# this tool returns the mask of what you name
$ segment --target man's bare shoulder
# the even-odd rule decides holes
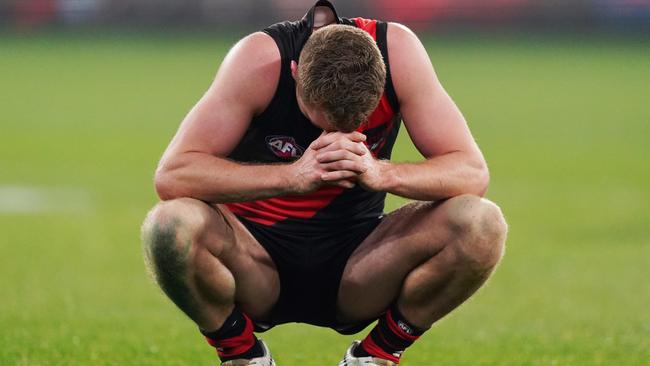
[[[420,51],[423,49],[423,45],[417,35],[408,27],[402,24],[394,22],[389,22],[387,29],[387,46],[392,58],[409,57],[412,52]]]
[[[459,151],[466,152],[477,165],[484,164],[483,158],[470,133],[465,120],[460,111],[439,81],[427,51],[418,37],[408,27],[390,22],[387,37],[391,74],[394,87],[399,101],[404,123],[412,140],[424,157],[429,158]]]
[[[257,32],[244,37],[233,46],[221,64],[213,85],[210,92],[224,94],[224,88],[229,88],[227,94],[236,99],[244,98],[257,113],[266,108],[273,96],[277,87],[281,70],[281,59],[280,52],[273,38],[264,32]]]
[[[266,63],[269,62],[279,62],[281,58],[279,50],[277,45],[272,37],[266,33],[262,32],[255,32],[244,37],[234,45],[229,54],[235,54],[249,58],[253,61]]]
[[[437,78],[427,52],[422,43],[415,33],[407,27],[401,24],[392,22],[388,24],[387,39],[387,46],[390,63],[391,74],[400,104],[426,90],[430,93],[432,85],[437,84]]]
[[[406,40],[407,38],[411,39],[413,38],[417,39],[417,36],[410,28],[403,24],[395,22],[388,22],[388,32],[392,37],[401,39],[402,40]]]
[[[259,32],[245,37],[235,44],[222,61],[213,83],[184,120],[162,159],[161,166],[188,151],[202,152],[217,156],[227,156],[238,144],[255,115],[261,113],[270,103],[275,93],[280,76],[281,64],[280,54],[274,40],[266,34]]]

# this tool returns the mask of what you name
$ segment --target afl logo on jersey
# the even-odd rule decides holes
[[[304,149],[298,145],[293,137],[276,135],[266,136],[267,147],[277,156],[284,159],[289,159],[296,158],[300,157],[303,153]]]

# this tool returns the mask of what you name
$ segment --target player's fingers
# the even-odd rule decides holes
[[[341,170],[336,170],[338,171],[333,171],[324,173],[321,175],[321,179],[326,182],[337,181],[347,179],[354,177],[355,177],[359,174],[353,171]]]
[[[320,165],[322,169],[329,172],[336,171],[351,171],[356,173],[361,174],[365,173],[367,169],[361,162],[357,162],[348,160],[341,160],[333,162]]]
[[[335,132],[330,132],[325,134],[328,138],[335,139],[339,139],[344,138],[351,141],[356,142],[361,142],[366,141],[366,135],[357,131],[348,132],[348,133],[337,131]]]
[[[341,147],[345,149],[358,155],[363,155],[366,151],[366,149],[363,142],[353,142],[349,140],[342,140],[341,142],[340,140]]]
[[[317,150],[327,146],[339,140],[345,140],[353,142],[362,142],[366,140],[366,136],[359,132],[355,131],[350,133],[335,132],[327,133],[323,133],[310,145],[313,149]]]
[[[344,134],[350,141],[357,142],[365,142],[366,140],[366,135],[357,131],[355,131],[348,133]]]
[[[312,148],[316,150],[318,150],[328,146],[334,143],[340,139],[342,139],[341,138],[340,134],[334,133],[327,133],[323,134],[317,139],[312,143]]]
[[[318,149],[319,153],[338,150],[344,149],[353,153],[360,156],[364,154],[367,150],[363,143],[364,142],[353,142],[349,140],[345,139],[342,139],[335,141],[328,145]]]
[[[316,156],[316,160],[320,163],[326,163],[341,160],[357,160],[361,158],[360,156],[351,152],[347,150],[336,150],[332,151],[319,152]]]
[[[317,150],[329,145],[333,142],[335,141],[335,139],[327,135],[330,135],[324,131],[319,137],[310,144],[310,148]]]
[[[340,180],[342,181],[338,181],[330,182],[329,184],[340,187],[350,189],[350,188],[354,188],[356,184],[353,182],[346,180]]]

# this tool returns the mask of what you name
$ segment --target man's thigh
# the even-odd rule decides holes
[[[338,310],[341,322],[352,322],[375,318],[388,308],[397,297],[406,276],[415,268],[441,251],[451,238],[446,219],[448,213],[444,202],[416,202],[408,204],[386,215],[379,226],[366,238],[349,259],[343,274],[338,296]]]
[[[273,306],[279,294],[279,280],[276,268],[270,256],[256,239],[225,205],[211,205],[199,200],[188,198],[181,198],[173,200],[161,202],[152,209],[143,225],[144,245],[150,261],[155,261],[159,267],[157,277],[161,276],[187,278],[189,286],[198,286],[208,302],[221,301],[226,294],[214,293],[216,288],[225,291],[228,283],[234,283],[234,299],[251,317],[258,318],[267,314]],[[171,279],[160,284],[176,283],[178,279]],[[182,262],[180,256],[185,258]]]
[[[231,232],[232,248],[227,248],[221,253],[213,253],[230,271],[235,281],[235,301],[250,316],[256,320],[264,320],[274,306],[280,291],[280,281],[276,267],[270,255],[259,242],[230,210],[224,205],[213,205],[211,207],[220,219],[215,222],[214,230],[218,230],[222,233]],[[214,238],[219,240],[219,233]],[[229,238],[220,238],[225,241]]]

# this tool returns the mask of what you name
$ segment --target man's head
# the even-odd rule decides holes
[[[385,66],[380,52],[371,36],[364,31],[354,27],[342,25],[330,25],[315,31],[305,45],[300,55],[299,65],[292,64],[292,71],[296,80],[298,100],[304,113],[318,126],[327,129],[349,132],[357,129],[377,106],[384,89],[386,74]]]

